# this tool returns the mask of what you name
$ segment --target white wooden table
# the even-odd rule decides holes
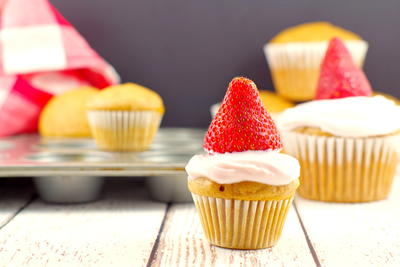
[[[253,251],[229,250],[210,246],[205,239],[193,204],[164,204],[149,200],[141,182],[121,180],[108,183],[102,199],[94,203],[75,205],[57,205],[47,204],[38,199],[29,183],[16,183],[0,181],[0,266],[181,266],[352,266],[400,266],[400,176],[397,176],[391,196],[388,200],[364,204],[331,204],[315,202],[297,198],[288,216],[281,239],[275,248]]]

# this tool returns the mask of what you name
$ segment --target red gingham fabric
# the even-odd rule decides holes
[[[41,109],[53,95],[62,93],[74,87],[85,85],[91,85],[98,88],[102,88],[119,82],[119,77],[113,68],[92,49],[86,41],[64,17],[46,0],[0,0],[0,137],[23,133],[33,132],[37,130],[37,122]]]

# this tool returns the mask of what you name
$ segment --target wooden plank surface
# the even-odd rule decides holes
[[[324,266],[400,266],[400,175],[395,180],[391,196],[388,200],[378,202],[361,204],[342,204],[324,203],[305,200],[298,197],[295,201],[297,209],[306,232],[304,233],[295,209],[291,209],[280,241],[274,248],[254,251],[229,250],[210,246],[203,234],[198,216],[192,204],[173,204],[165,217],[166,204],[149,201],[142,184],[126,182],[122,180],[106,185],[107,191],[102,199],[93,203],[74,205],[50,205],[36,199],[32,202],[33,191],[31,186],[13,186],[12,190],[0,182],[0,266],[190,266],[316,266],[310,251],[316,250],[317,262]],[[158,240],[156,241],[163,219],[164,225]],[[311,248],[307,245],[306,234],[309,238]]]
[[[322,266],[358,266],[362,267],[373,266],[400,266],[400,177],[397,176],[389,199],[382,201],[360,204],[343,204],[325,203],[306,200],[298,197],[295,201],[297,207],[304,224],[305,228]]]
[[[193,204],[177,204],[172,206],[168,213],[160,238],[155,257],[151,266],[259,266],[316,266],[312,257],[304,235],[293,207],[290,209],[281,239],[275,248],[249,251],[231,250],[210,246],[202,232],[200,221],[196,212]]]
[[[119,181],[119,185],[107,185],[107,192],[101,200],[93,203],[74,205],[57,205],[47,204],[37,199],[21,212],[0,231],[0,266],[137,266],[146,266],[165,214],[166,204],[149,201],[144,193],[143,184],[139,187]]]

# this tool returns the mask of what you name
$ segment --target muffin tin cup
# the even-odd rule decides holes
[[[264,52],[272,73],[272,77],[276,90],[284,97],[294,101],[304,101],[314,99],[316,87],[319,75],[320,66],[325,54],[329,42],[299,42],[297,43],[291,43],[279,44],[269,43],[264,46]],[[367,52],[368,46],[367,42],[360,40],[345,41],[346,46],[349,50],[356,64],[361,67],[362,66]]]
[[[96,147],[95,143],[94,143],[93,139],[83,138],[73,138],[75,139],[67,138],[41,138],[40,143],[36,144],[34,148],[43,151],[47,150],[52,151],[57,150],[80,151],[84,150],[95,149]]]
[[[93,136],[98,147],[103,150],[116,151],[143,151],[149,148],[158,129],[162,119],[162,115],[160,113],[152,111],[88,111],[88,118]]]
[[[250,201],[216,198],[192,194],[195,205],[200,217],[204,232],[207,238],[211,244],[225,248],[240,249],[260,249],[274,246],[280,238],[285,220],[293,199],[293,195],[289,198],[281,200],[257,201]]]
[[[149,180],[147,184],[148,189],[154,200],[166,202],[184,202],[191,201],[190,194],[187,189],[187,177],[184,169],[186,164],[194,154],[203,153],[202,144],[205,129],[183,128],[161,128],[157,133],[149,149],[144,152],[107,152],[98,150],[93,139],[51,138],[42,138],[36,135],[22,135],[10,138],[4,138],[0,140],[0,177],[33,177],[39,194],[46,201],[58,203],[77,203],[95,200],[100,193],[104,177],[144,177]]]
[[[285,152],[298,158],[301,168],[300,185],[298,189],[299,195],[308,199],[331,202],[365,202],[385,199],[390,192],[398,161],[400,138],[400,134],[378,137],[356,138],[344,138],[310,135],[293,132],[282,132],[282,135],[285,147]]]
[[[185,174],[177,175],[154,176],[146,178],[146,185],[150,195],[153,200],[164,202],[192,202],[192,198],[191,194],[188,189],[187,184],[187,175]]]
[[[52,177],[34,177],[34,181],[35,185],[40,197],[45,201],[53,203],[81,203],[93,201],[99,198],[102,188],[104,181],[104,177],[88,176],[56,176]]]

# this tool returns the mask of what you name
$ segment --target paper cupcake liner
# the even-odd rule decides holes
[[[282,135],[286,153],[290,154],[298,158],[301,165],[301,170],[300,185],[298,189],[298,193],[305,198],[316,200],[332,202],[364,202],[384,199],[389,195],[398,160],[398,145],[400,141],[400,135],[393,135],[381,137],[359,138],[346,138],[319,136],[314,136],[292,132],[283,132]]]
[[[151,144],[160,124],[162,117],[160,113],[152,111],[88,111],[88,118],[93,136],[98,147],[105,150],[134,151],[139,151],[146,150]]]
[[[249,201],[230,199],[216,198],[198,195],[191,193],[199,214],[205,235],[211,244],[225,248],[242,249],[258,249],[270,247],[276,244],[280,237],[285,220],[293,198],[293,196],[287,199],[282,200],[260,201]]]
[[[272,75],[273,82],[276,89],[280,94],[289,99],[297,101],[303,101],[313,99],[314,97],[319,75],[320,67],[329,42],[311,42],[309,43],[268,44],[264,45],[264,52],[268,62]],[[359,39],[354,41],[345,41],[345,45],[349,50],[355,63],[361,67],[364,61],[368,47],[368,43]]]

